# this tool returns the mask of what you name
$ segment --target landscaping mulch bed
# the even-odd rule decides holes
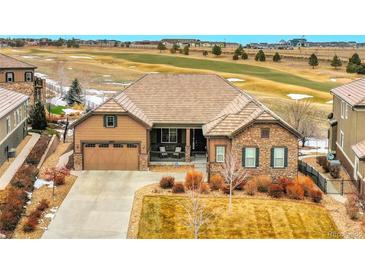
[[[186,172],[194,168],[194,167],[193,163],[192,165],[181,165],[177,166],[173,165],[153,165],[149,166],[149,170],[155,172]]]
[[[34,190],[32,195],[31,204],[27,206],[26,211],[24,215],[20,220],[16,228],[13,233],[12,238],[15,239],[37,239],[41,238],[44,232],[52,220],[51,216],[53,215],[52,209],[56,210],[60,206],[72,187],[77,178],[76,176],[70,175],[65,178],[65,184],[55,187],[55,195],[53,199],[53,189],[46,186]],[[50,203],[50,207],[43,213],[40,219],[40,222],[34,231],[30,232],[23,232],[23,226],[27,220],[27,216],[37,207],[39,203],[42,199],[46,199]]]
[[[335,200],[328,195],[324,195],[322,202],[323,205],[328,211],[331,215],[338,228],[341,232],[343,238],[348,239],[365,239],[365,232],[362,228],[362,224],[361,220],[351,220],[347,214],[346,211],[345,205]]]

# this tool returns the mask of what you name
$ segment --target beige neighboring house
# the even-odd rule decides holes
[[[293,177],[297,175],[298,147],[299,133],[262,104],[221,77],[213,74],[158,74],[145,75],[120,93],[81,118],[72,125],[74,129],[74,163],[77,170],[85,169],[148,170],[149,166],[155,164],[167,164],[176,165],[189,163],[205,165],[209,176],[220,171],[228,152],[232,151],[239,163],[250,175],[267,174],[277,177]]]
[[[348,172],[352,179],[361,181],[363,187],[364,186],[365,172],[365,79],[360,79],[331,90],[331,94],[333,95],[333,113],[330,114],[329,119],[330,126],[329,133],[329,146],[330,152],[334,153]]]
[[[4,89],[0,87],[0,165],[8,159],[9,153],[18,146],[20,142],[24,139],[27,134],[27,107],[29,102],[29,97],[23,94]]]
[[[6,55],[0,53],[0,87],[22,93],[30,97],[30,104],[33,104],[35,100],[41,100],[43,103],[45,99],[45,86],[46,88],[45,80],[35,76],[35,72],[36,66],[27,63]]]

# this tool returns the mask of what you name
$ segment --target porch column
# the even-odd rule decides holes
[[[190,128],[186,128],[186,138],[185,155],[185,160],[186,162],[190,162],[191,160],[191,152],[190,135]]]

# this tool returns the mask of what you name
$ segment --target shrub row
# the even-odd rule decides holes
[[[43,198],[35,210],[31,212],[27,220],[23,226],[23,231],[25,232],[29,232],[34,231],[39,222],[39,218],[41,217],[43,212],[48,208],[49,208],[49,202]]]
[[[50,137],[46,135],[42,135],[29,154],[26,160],[27,163],[37,165],[40,161],[45,151],[50,140]]]
[[[320,203],[322,199],[322,193],[315,185],[312,179],[307,176],[299,176],[293,180],[286,178],[279,178],[275,183],[270,176],[262,175],[247,179],[247,180],[237,183],[235,189],[244,190],[249,195],[254,195],[258,192],[266,193],[273,198],[281,198],[285,196],[291,199],[302,200],[306,197],[310,198],[313,202]],[[166,189],[171,188],[173,193],[183,193],[187,190],[195,189],[200,191],[200,193],[208,193],[211,191],[220,191],[225,194],[230,194],[230,188],[229,184],[226,184],[223,177],[218,174],[213,175],[210,179],[209,183],[203,183],[203,173],[193,170],[187,173],[185,179],[185,183],[176,183],[174,177],[168,176],[161,178],[160,183],[160,187]]]

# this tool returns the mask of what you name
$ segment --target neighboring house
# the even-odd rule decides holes
[[[45,89],[45,80],[35,76],[34,74],[35,72],[36,66],[27,63],[6,55],[0,53],[0,87],[22,93],[30,97],[30,102],[32,105],[35,100],[39,100],[44,101],[45,93],[43,90]]]
[[[4,89],[0,87],[0,165],[8,159],[9,152],[17,147],[27,134],[27,109],[29,97],[23,94]]]
[[[73,124],[74,130],[74,162],[76,170],[87,169],[147,170],[150,164],[171,161],[171,165],[180,162],[201,162],[206,163],[208,174],[217,173],[220,169],[230,148],[240,161],[240,165],[251,174],[270,174],[274,177],[286,176],[293,177],[297,175],[298,141],[300,134],[267,108],[246,93],[219,76],[215,75],[189,74],[147,74],[121,92],[81,118]]]
[[[364,182],[365,176],[365,79],[360,79],[331,90],[331,94],[333,95],[333,112],[329,117],[330,128],[329,131],[329,149],[331,153],[335,154],[337,159],[339,159],[352,178]]]

